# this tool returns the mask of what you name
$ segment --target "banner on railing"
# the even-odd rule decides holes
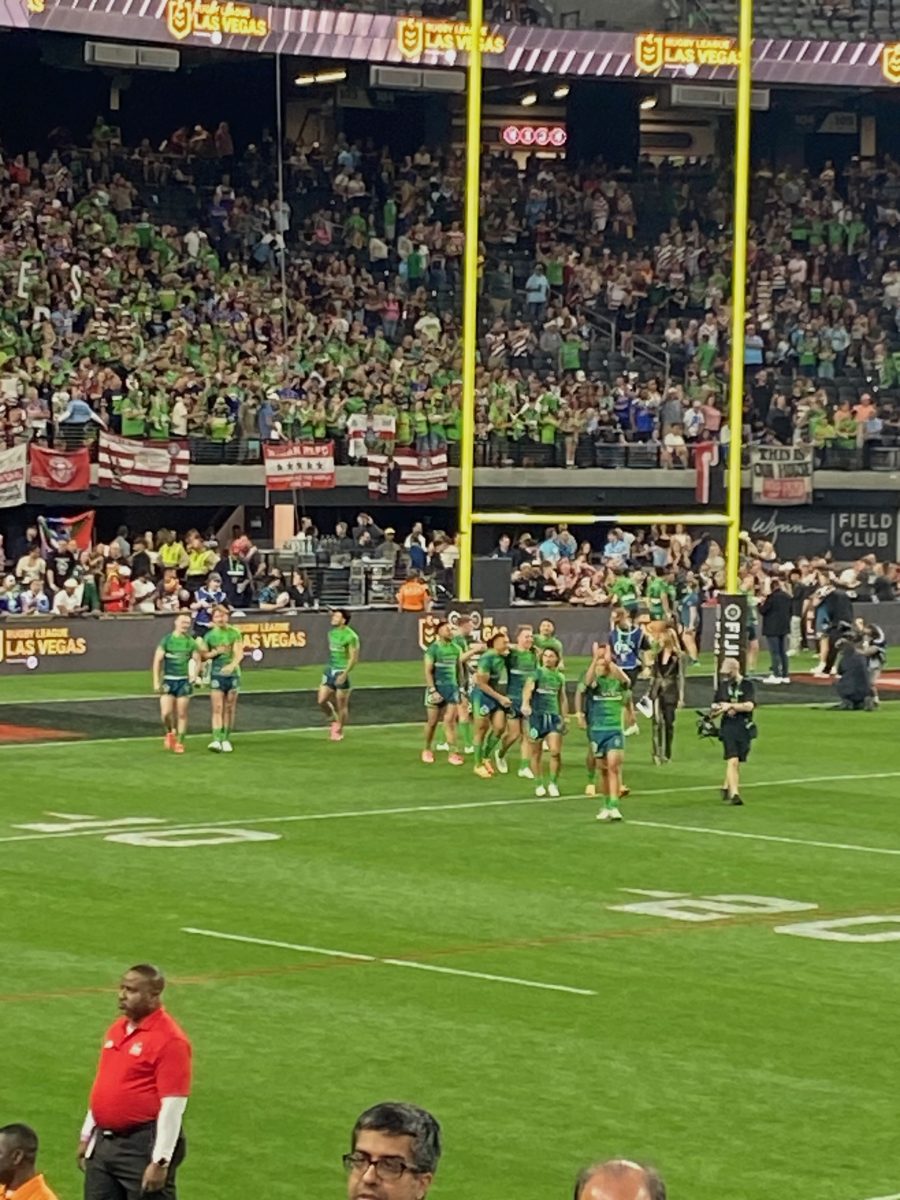
[[[0,508],[16,507],[25,503],[26,497],[26,470],[27,446],[23,444],[0,452]]]
[[[29,447],[30,483],[32,487],[46,490],[75,492],[86,491],[90,485],[90,463],[89,452],[86,447],[70,452],[64,452],[38,447],[33,445]]]
[[[446,451],[442,450],[432,453],[404,449],[395,451],[393,455],[370,453],[368,457],[369,478],[368,483],[369,496],[375,499],[395,499],[402,502],[433,501],[447,497],[449,471]]]
[[[304,441],[296,443],[268,443],[263,446],[265,465],[265,480],[267,492],[307,489],[328,489],[336,487],[336,477],[334,457],[334,445],[333,441],[321,442]]]
[[[813,494],[814,466],[814,448],[810,445],[790,446],[752,446],[750,459],[752,498],[754,504],[781,506],[794,506],[811,504]]]
[[[100,434],[98,460],[98,486],[149,495],[163,495],[175,498],[185,497],[189,488],[190,456],[188,443],[179,441],[160,443],[144,442],[120,437],[105,432]]]

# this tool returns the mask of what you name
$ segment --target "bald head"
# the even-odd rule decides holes
[[[626,1160],[612,1160],[587,1167],[577,1177],[573,1200],[666,1200],[666,1190],[663,1181],[655,1171],[640,1164]]]

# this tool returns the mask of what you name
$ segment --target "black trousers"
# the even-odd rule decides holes
[[[170,1167],[166,1186],[160,1191],[150,1194],[141,1192],[143,1174],[150,1162],[155,1138],[155,1123],[137,1127],[126,1134],[108,1134],[98,1133],[93,1153],[85,1163],[84,1200],[140,1200],[148,1195],[164,1200],[177,1200],[175,1177],[177,1168],[185,1156],[186,1147],[183,1136],[179,1137]]]
[[[679,699],[677,692],[671,692],[667,690],[661,690],[655,699],[652,731],[653,735],[653,753],[655,757],[667,760],[671,759],[673,746],[675,722]]]
[[[790,673],[787,652],[787,635],[767,636],[767,640],[771,662],[771,674],[778,678],[789,678]]]

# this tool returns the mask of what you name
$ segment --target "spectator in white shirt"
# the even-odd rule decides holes
[[[69,578],[64,581],[63,586],[55,595],[52,607],[53,614],[62,617],[68,617],[80,615],[86,611],[83,601],[83,585],[74,578]]]
[[[684,436],[686,441],[695,442],[703,435],[705,420],[702,405],[702,401],[699,397],[694,399],[691,406],[684,415]]]
[[[18,560],[15,572],[17,578],[25,587],[35,580],[41,581],[46,577],[47,565],[38,547],[33,547],[29,552]]]
[[[663,447],[661,451],[661,462],[664,467],[672,467],[676,465],[686,468],[688,461],[688,455],[682,425],[675,423],[663,439]]]

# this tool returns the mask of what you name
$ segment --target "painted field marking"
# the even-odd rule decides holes
[[[570,793],[557,798],[527,797],[386,808],[282,815],[167,825],[167,833],[187,833],[200,829],[226,828],[262,824],[280,824],[458,811],[554,804],[584,798],[583,793]],[[900,857],[900,848],[868,846],[848,843],[832,842],[669,823],[628,819],[626,825],[713,836],[720,836],[817,848]],[[816,776],[745,784],[744,789],[779,787],[812,783],[853,781],[900,778],[900,771],[852,775]],[[18,842],[63,839],[87,836],[106,836],[103,830],[75,830],[56,833],[30,833],[0,836],[0,844]],[[716,791],[709,784],[647,789],[642,796],[652,796]],[[149,822],[163,819],[148,817]]]
[[[0,742],[0,751],[17,749],[50,748],[64,745],[69,748],[117,744],[129,744],[134,742],[161,741],[163,736],[159,733],[125,737],[108,737],[65,742],[54,740],[16,744]],[[291,734],[317,733],[322,734],[325,728],[322,724],[309,726],[269,729],[259,729],[240,731],[239,735],[240,739],[262,735],[279,736]],[[355,730],[383,730],[416,727],[421,728],[422,721],[408,722],[356,724],[351,727]],[[197,733],[191,736],[199,743],[201,739],[210,735]]]
[[[387,958],[333,949],[273,940],[192,927],[182,927],[182,932],[190,935],[290,950],[295,952],[312,954],[367,963],[412,969],[528,988],[585,996],[597,996],[595,991],[557,984],[536,981],[502,975],[446,967],[400,958]]]

